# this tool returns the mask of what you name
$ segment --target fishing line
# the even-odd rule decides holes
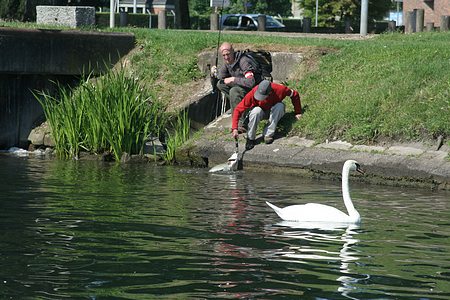
[[[218,70],[218,55],[219,51],[221,34],[222,28],[222,12],[224,5],[225,0],[222,0],[222,5],[219,11],[219,28],[217,44],[216,50],[215,65],[216,69],[216,73],[219,71]],[[215,117],[217,118],[218,116],[219,104],[221,97],[221,92],[218,90],[216,90],[217,88],[217,81],[214,81],[213,92],[215,89],[217,93]],[[216,74],[215,73],[216,78],[218,79]]]

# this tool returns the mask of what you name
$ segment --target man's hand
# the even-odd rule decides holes
[[[225,78],[224,81],[224,82],[226,85],[233,84],[235,80],[235,77],[227,77],[229,78]]]
[[[217,66],[212,66],[210,70],[210,76],[213,77],[217,77]]]
[[[302,116],[302,114],[296,114],[295,116],[297,120],[300,120]]]
[[[237,129],[233,129],[232,131],[232,135],[234,139],[237,139],[239,135],[239,134]]]

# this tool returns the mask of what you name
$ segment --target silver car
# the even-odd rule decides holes
[[[221,20],[220,24],[222,30],[257,30],[258,26],[258,18],[259,14],[225,14],[221,16]],[[266,16],[266,30],[271,31],[284,31],[286,26],[271,16]]]

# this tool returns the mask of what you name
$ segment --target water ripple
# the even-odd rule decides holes
[[[308,180],[289,175],[249,172],[213,176],[204,170],[129,165],[119,167],[107,164],[15,160],[3,162],[1,188],[4,197],[0,203],[0,228],[1,298],[30,299],[150,299],[154,298],[173,299],[270,299],[274,298],[295,299],[450,299],[450,265],[446,254],[450,252],[449,232],[449,193],[351,184],[355,203],[363,218],[362,226],[328,226],[283,222],[264,203],[268,200],[285,205],[318,202],[344,209],[341,198],[339,182]]]

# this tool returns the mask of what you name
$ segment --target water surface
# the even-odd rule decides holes
[[[65,162],[0,156],[0,265],[0,298],[25,299],[315,299],[450,299],[450,193],[410,188],[394,188],[351,182],[352,198],[363,219],[362,225],[339,228],[298,228],[295,223],[283,223],[264,202],[268,200],[280,206],[313,202],[328,204],[343,209],[339,181],[312,180],[296,176],[242,171],[232,174],[209,174],[207,170],[145,165],[118,165],[93,162]]]

